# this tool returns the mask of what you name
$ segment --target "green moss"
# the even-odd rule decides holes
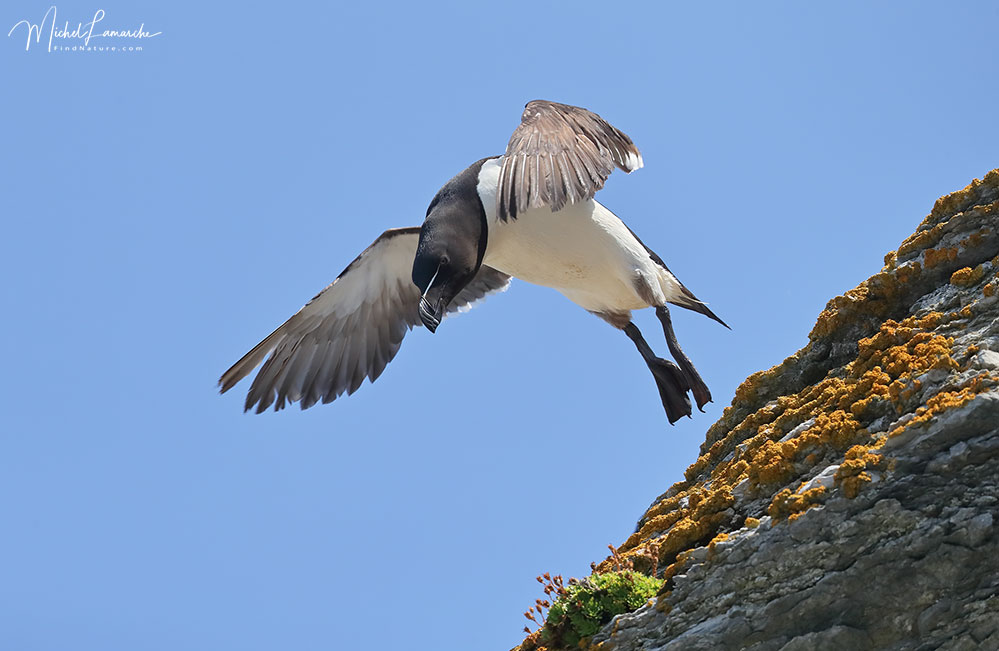
[[[551,607],[544,627],[539,637],[540,644],[548,648],[578,648],[580,640],[592,636],[616,615],[634,611],[642,606],[655,595],[663,585],[663,581],[632,571],[622,571],[593,575],[568,587],[568,594],[559,598]]]

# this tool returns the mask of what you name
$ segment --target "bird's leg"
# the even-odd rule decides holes
[[[677,365],[670,361],[657,357],[646,342],[638,328],[632,321],[623,330],[634,343],[654,376],[668,420],[672,424],[683,416],[691,416],[691,404],[687,393],[689,386],[686,376]]]
[[[667,344],[671,354],[686,377],[697,404],[699,410],[703,411],[703,406],[712,400],[710,391],[699,375],[691,362],[681,349],[674,333],[668,308],[664,306],[656,306],[656,314],[662,324]]]

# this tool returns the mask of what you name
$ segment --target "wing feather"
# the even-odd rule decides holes
[[[521,118],[521,123],[513,133],[507,146],[500,173],[497,197],[499,218],[503,220],[516,218],[517,214],[532,208],[548,205],[554,213],[568,204],[589,200],[599,191],[615,167],[629,173],[643,166],[641,154],[630,138],[597,115],[583,108],[536,99],[527,104]]]
[[[320,402],[329,403],[345,393],[349,395],[358,390],[365,379],[374,382],[398,352],[406,332],[421,324],[418,311],[420,292],[411,280],[411,271],[421,229],[414,227],[386,231],[351,263],[333,282],[223,374],[218,383],[223,394],[263,363],[246,394],[245,410],[260,413],[272,406],[277,410],[297,401],[303,410]],[[449,312],[461,311],[491,292],[505,289],[511,277],[484,265],[472,281],[450,304]]]
[[[319,347],[316,352],[317,360],[307,371],[303,380],[302,397],[300,403],[303,409],[313,405],[322,397],[316,390],[317,382],[322,376],[323,371],[328,365],[331,359],[330,355],[330,351],[332,344],[331,340],[326,339],[318,343]]]

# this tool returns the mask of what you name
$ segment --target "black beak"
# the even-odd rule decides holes
[[[426,296],[422,296],[420,301],[419,308],[419,314],[422,321],[426,328],[433,334],[440,324],[442,316],[442,301],[438,300],[437,304],[433,305],[427,300]]]

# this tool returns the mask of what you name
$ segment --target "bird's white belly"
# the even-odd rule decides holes
[[[529,211],[508,222],[491,221],[486,251],[483,263],[528,282],[557,289],[587,309],[599,310],[606,309],[629,310],[648,306],[635,290],[635,281],[642,264],[641,258],[649,258],[643,247],[639,252],[624,244],[611,221],[621,222],[596,202],[590,201],[583,204],[571,205],[556,214],[545,208]],[[630,239],[635,239],[624,229]]]
[[[664,292],[675,280],[652,260],[645,248],[616,215],[594,200],[569,205],[554,213],[546,207],[529,210],[506,222],[498,221],[496,214],[496,190],[502,158],[484,162],[479,175],[478,192],[486,213],[489,231],[483,263],[510,275],[532,283],[557,289],[575,303],[594,312],[624,312],[663,303],[667,298]]]

